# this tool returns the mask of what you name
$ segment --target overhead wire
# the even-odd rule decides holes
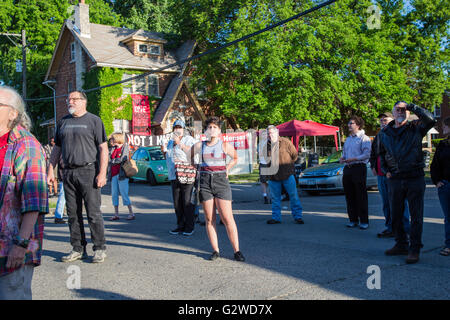
[[[152,74],[160,72],[170,68],[185,64],[191,61],[199,59],[207,55],[212,54],[241,42],[265,32],[287,23],[331,4],[339,0],[329,0],[324,2],[323,2],[314,7],[304,11],[291,17],[257,31],[249,34],[220,46],[206,51],[202,53],[179,61],[154,70],[119,81],[89,89],[81,90],[86,93],[87,93],[99,90],[124,83],[146,77]],[[66,97],[67,94],[53,97],[37,98],[26,99],[27,102],[31,102],[42,101],[50,100],[54,98],[59,98]]]

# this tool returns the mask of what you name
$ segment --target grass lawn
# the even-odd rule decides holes
[[[247,174],[231,175],[230,174],[229,179],[230,183],[236,183],[234,184],[243,183],[258,183],[259,181],[259,169],[255,169],[252,173]]]

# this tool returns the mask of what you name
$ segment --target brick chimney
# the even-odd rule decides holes
[[[75,29],[80,35],[82,37],[90,38],[90,32],[89,11],[89,5],[85,4],[85,0],[80,0],[80,3],[76,6],[75,7],[75,15],[74,13],[75,21]]]

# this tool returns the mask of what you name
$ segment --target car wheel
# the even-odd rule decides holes
[[[147,173],[147,180],[151,186],[155,186],[157,183],[156,179],[152,171],[150,170],[148,170]]]

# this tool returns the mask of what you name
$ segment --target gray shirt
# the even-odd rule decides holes
[[[371,142],[369,137],[365,135],[365,130],[361,130],[355,135],[350,135],[346,140],[344,144],[343,153],[343,158],[346,159],[356,158],[358,160],[349,164],[363,163],[367,163],[370,157],[371,147]]]

